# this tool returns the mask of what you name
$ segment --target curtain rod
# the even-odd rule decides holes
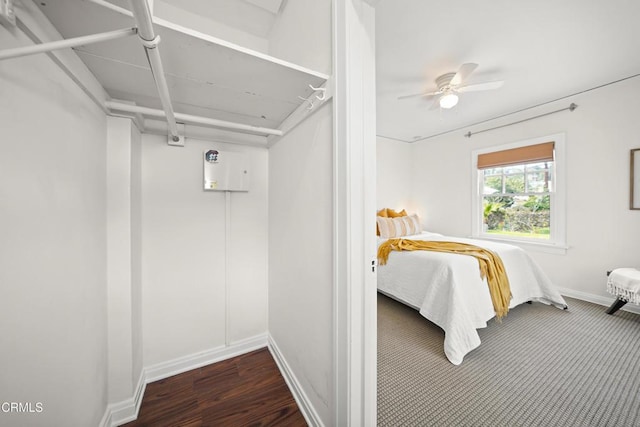
[[[571,103],[568,107],[546,113],[531,117],[521,120],[506,124],[486,129],[474,132],[468,132],[463,136],[469,138],[473,135],[493,130],[513,125],[521,123],[538,118],[546,116],[560,112],[568,110],[572,112],[579,106],[575,103]]]

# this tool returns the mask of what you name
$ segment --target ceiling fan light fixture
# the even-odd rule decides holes
[[[445,109],[449,109],[455,106],[458,102],[458,97],[455,93],[451,92],[449,92],[444,94],[444,95],[440,97],[439,102],[440,107]]]

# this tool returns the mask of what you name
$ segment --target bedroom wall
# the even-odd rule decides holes
[[[143,134],[142,139],[142,218],[143,348],[145,368],[222,348],[252,337],[266,335],[267,324],[267,150],[187,138],[185,147],[168,147],[165,136]],[[230,225],[229,246],[225,244],[226,197],[224,192],[203,191],[203,152],[212,148],[222,151],[240,151],[249,154],[251,167],[250,189],[247,193],[235,192],[230,194]],[[225,296],[225,280],[231,292]]]
[[[618,267],[631,266],[640,267],[640,211],[629,211],[629,149],[639,148],[640,123],[637,118],[640,113],[640,100],[636,95],[640,90],[640,78],[636,77],[546,106],[543,112],[567,107],[572,101],[579,105],[577,111],[560,113],[465,138],[466,129],[440,137],[413,144],[413,197],[426,229],[452,235],[465,236],[471,234],[471,152],[476,149],[561,132],[566,133],[567,181],[567,243],[569,247],[565,255],[530,252],[555,283],[568,294],[605,303],[614,300],[606,292],[606,271]],[[492,122],[472,131],[496,126],[536,115],[539,111],[530,111],[523,115],[513,115],[506,120]]]
[[[332,255],[333,251],[332,164],[332,106],[328,103],[270,148],[269,159],[269,332],[271,340],[302,388],[303,392],[325,425],[330,425],[333,380],[332,289],[333,278]]]
[[[396,141],[382,137],[377,137],[377,178],[376,183],[377,187],[377,209],[390,208],[397,210],[405,209],[415,211],[415,207],[411,199],[412,189],[411,177],[412,175],[412,168],[411,155],[413,147],[411,144]]]
[[[106,220],[106,119],[104,113],[45,54],[0,61],[0,127],[3,133],[0,148],[0,309],[0,402],[26,403],[33,412],[20,413],[0,411],[0,425],[41,426],[95,426],[99,424],[107,405]],[[17,28],[10,31],[0,25],[0,49],[29,45],[30,41]],[[39,413],[37,402],[43,404]]]

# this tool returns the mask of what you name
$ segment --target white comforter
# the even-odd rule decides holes
[[[495,316],[486,280],[482,280],[477,259],[471,256],[429,251],[391,251],[387,264],[378,268],[378,290],[419,310],[420,314],[443,329],[445,333],[444,352],[452,364],[459,365],[466,354],[480,345],[480,339],[476,329],[488,326],[486,322]],[[510,282],[512,297],[510,308],[528,301],[537,301],[565,308],[565,301],[544,273],[525,251],[516,246],[489,241],[455,238],[427,232],[405,238],[413,240],[451,241],[469,243],[494,251],[501,257]],[[379,244],[386,240],[379,238]],[[506,316],[502,322],[509,322]]]

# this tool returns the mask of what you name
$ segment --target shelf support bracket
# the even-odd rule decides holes
[[[284,136],[285,135],[300,124],[303,121],[311,114],[316,111],[324,104],[333,98],[334,86],[333,78],[329,78],[324,84],[319,87],[308,86],[314,91],[309,97],[305,98],[300,96],[297,97],[303,102],[300,106],[283,121],[279,128]],[[276,143],[281,135],[273,135],[269,137],[269,147]]]

